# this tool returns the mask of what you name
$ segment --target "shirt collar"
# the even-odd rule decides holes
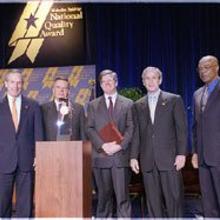
[[[215,88],[220,78],[220,77],[218,77],[215,79],[207,85],[208,87],[208,94],[211,94]]]
[[[54,101],[57,111],[59,111],[59,109],[61,106],[60,107],[61,102],[59,100],[55,99],[54,100]]]
[[[158,98],[160,94],[161,90],[161,89],[156,90],[158,91],[152,92],[148,92],[148,96],[150,97],[154,97]]]
[[[112,100],[116,100],[118,92],[117,94],[117,92],[115,93],[110,95],[106,94],[104,94],[105,100],[108,100],[108,96],[109,98],[111,95],[112,99]]]
[[[10,103],[12,103],[15,97],[10,96],[12,95],[7,94],[7,98]],[[16,97],[16,102],[20,101],[19,102],[22,100],[21,99],[21,95],[20,95]]]

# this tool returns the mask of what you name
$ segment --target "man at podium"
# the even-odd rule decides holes
[[[132,137],[133,129],[132,112],[131,114],[132,101],[119,95],[116,88],[118,83],[117,74],[111,70],[103,70],[100,74],[99,78],[101,87],[104,93],[105,94],[89,103],[88,108],[87,130],[88,136],[91,141],[93,146],[92,157],[92,163],[93,169],[98,191],[98,203],[96,213],[96,217],[113,217],[113,193],[115,194],[117,211],[117,217],[131,217],[131,207],[129,199],[128,185],[129,181],[129,145]]]
[[[67,78],[61,77],[57,77],[54,82],[53,89],[53,101],[43,104],[42,107],[45,136],[45,141],[58,141],[83,140],[85,139],[84,130],[85,119],[83,106],[77,103],[72,103],[69,99],[69,83]]]

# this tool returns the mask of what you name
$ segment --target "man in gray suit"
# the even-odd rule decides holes
[[[88,113],[87,130],[88,136],[93,145],[92,158],[92,163],[93,169],[98,191],[98,201],[96,217],[113,217],[113,192],[115,195],[117,206],[117,217],[130,217],[131,213],[131,207],[129,199],[128,185],[129,177],[129,153],[130,151],[129,144],[131,140],[133,131],[133,125],[131,108],[132,106],[132,101],[119,95],[116,88],[118,83],[117,74],[111,70],[103,70],[100,74],[99,78],[101,87],[104,93],[105,94],[89,103],[88,108]],[[121,134],[123,136],[123,140],[119,143],[115,140],[107,141],[101,138],[100,131],[111,122],[115,123],[116,128]]]
[[[149,217],[181,217],[183,214],[183,185],[181,171],[185,164],[185,158],[187,142],[187,125],[183,102],[180,96],[163,91],[159,87],[162,82],[162,73],[157,67],[148,67],[143,70],[142,77],[143,83],[148,92],[147,95],[136,102],[133,107],[134,129],[134,134],[132,139],[131,156],[130,166],[135,173],[142,171],[146,196]],[[140,168],[138,160],[140,156]]]
[[[209,55],[201,58],[198,65],[198,70],[201,80],[206,84],[194,92],[194,114],[193,137],[194,142],[193,145],[193,152],[192,163],[195,168],[199,168],[199,173],[200,185],[202,196],[202,200],[204,215],[206,217],[220,217],[220,80],[218,75],[219,69],[219,64],[217,58],[213,56]]]
[[[42,108],[44,126],[45,136],[45,141],[68,140],[85,140],[84,127],[85,121],[84,110],[81,105],[77,103],[73,103],[68,99],[69,95],[69,83],[67,78],[61,77],[57,77],[54,82],[53,89],[53,101],[46,103],[41,106]]]

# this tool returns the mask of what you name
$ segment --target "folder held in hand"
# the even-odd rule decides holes
[[[120,132],[114,123],[115,122],[110,122],[106,124],[99,132],[100,137],[101,137],[104,142],[111,142],[116,141],[118,145],[119,144],[122,142],[123,138],[122,134]]]

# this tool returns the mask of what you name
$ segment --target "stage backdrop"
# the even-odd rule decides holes
[[[95,65],[90,65],[88,66],[72,66],[60,67],[38,68],[26,68],[20,69],[23,75],[24,79],[24,90],[23,94],[38,101],[41,104],[49,101],[52,97],[52,91],[53,81],[58,75],[68,77],[71,87],[70,92],[70,96],[71,100],[84,105],[92,98],[94,98],[95,94],[94,86],[95,78]],[[4,87],[4,77],[6,73],[10,70],[6,69],[2,69],[0,72],[0,99],[4,96],[5,92]]]
[[[0,4],[0,51],[2,66],[7,68],[14,67],[41,67],[56,66],[79,65],[84,64],[85,54],[84,18],[83,7],[79,4],[61,4],[53,3],[53,1],[32,1],[25,4]]]

